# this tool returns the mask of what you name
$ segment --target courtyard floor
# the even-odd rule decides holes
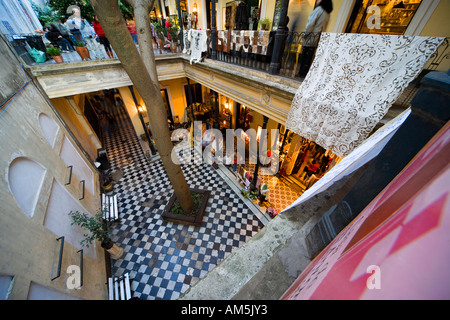
[[[211,192],[201,227],[197,227],[167,222],[162,219],[161,215],[173,191],[167,175],[161,161],[149,159],[145,156],[126,110],[118,106],[110,109],[118,124],[117,129],[109,136],[105,133],[105,146],[112,168],[121,168],[123,176],[114,187],[112,194],[118,194],[120,220],[110,226],[112,240],[125,251],[122,258],[111,262],[113,276],[119,276],[128,272],[132,280],[131,288],[133,296],[142,300],[153,299],[176,299],[203,277],[231,253],[244,244],[262,228],[263,224],[254,212],[237,193],[211,165],[190,163],[182,165],[183,172],[190,188],[202,188]]]

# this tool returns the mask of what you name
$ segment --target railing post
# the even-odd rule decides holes
[[[178,15],[178,21],[180,32],[180,40],[181,48],[183,51],[184,47],[183,31],[183,27],[182,16],[181,11],[180,0],[176,0],[176,3]]]
[[[276,31],[273,51],[272,58],[269,68],[269,74],[273,75],[277,74],[281,66],[282,49],[283,51],[282,45],[286,36],[286,32],[285,29],[287,21],[286,20],[289,2],[289,0],[282,0],[278,27]]]
[[[219,111],[218,96],[218,92],[216,91],[214,91],[214,111],[215,119],[213,125],[214,128],[216,129],[220,129],[219,119]]]
[[[211,59],[217,60],[216,41],[216,30],[217,32],[216,23],[216,13],[215,6],[216,0],[211,0],[211,18],[212,22],[211,31]]]

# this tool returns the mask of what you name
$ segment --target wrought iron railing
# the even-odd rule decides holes
[[[288,77],[298,77],[303,78],[306,74],[314,57],[315,49],[317,46],[320,39],[320,33],[289,32],[286,38],[281,62],[281,66],[279,74]]]

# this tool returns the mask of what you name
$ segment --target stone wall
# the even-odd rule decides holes
[[[22,84],[13,96],[9,95],[0,110],[0,199],[1,206],[0,223],[0,276],[3,287],[10,288],[1,292],[2,299],[45,299],[49,298],[72,299],[105,299],[107,295],[105,283],[105,254],[99,244],[84,250],[83,286],[79,289],[69,289],[73,273],[67,271],[69,266],[80,267],[80,240],[85,232],[77,227],[70,225],[70,220],[67,214],[71,210],[81,210],[93,214],[100,206],[99,176],[96,169],[55,110],[47,96],[34,81],[23,72],[17,59],[6,40],[1,36],[0,47],[2,65],[9,65],[15,68],[0,68],[0,83],[5,84],[11,79],[23,80]],[[52,280],[56,275],[58,265],[61,240],[57,240],[61,235],[65,237],[60,277]],[[86,180],[85,198],[79,201],[82,185],[81,180]],[[68,181],[68,165],[74,166],[70,185]],[[20,73],[11,72],[20,69]]]

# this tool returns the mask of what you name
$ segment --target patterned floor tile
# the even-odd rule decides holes
[[[112,273],[117,277],[128,271],[132,279],[132,289],[134,296],[143,299],[176,299],[217,265],[232,252],[244,244],[264,226],[238,196],[216,172],[212,166],[194,161],[182,165],[182,169],[190,188],[203,188],[211,191],[202,225],[198,227],[183,225],[164,221],[161,215],[173,191],[161,161],[151,162],[145,157],[126,111],[120,107],[110,108],[118,124],[118,129],[105,139],[105,145],[112,167],[120,167],[124,175],[114,187],[113,193],[118,195],[119,205],[120,221],[111,225],[111,238],[119,246],[124,248],[125,254],[121,259],[112,262]],[[180,159],[187,155],[179,155]]]

